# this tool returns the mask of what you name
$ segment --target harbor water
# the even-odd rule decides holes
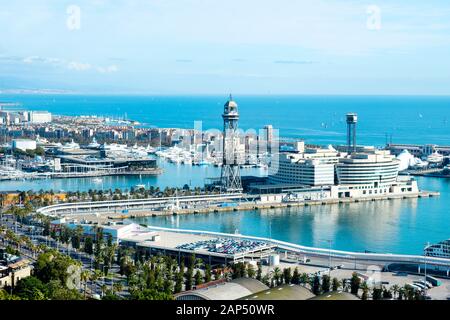
[[[383,201],[251,211],[145,218],[135,221],[156,226],[217,231],[268,237],[304,245],[328,248],[330,239],[333,249],[390,253],[422,254],[423,245],[450,238],[450,179],[422,178],[418,179],[420,189],[441,192],[441,197]],[[259,129],[268,123],[279,129],[282,137],[305,138],[307,143],[328,144],[345,143],[345,112],[358,112],[358,144],[381,146],[391,139],[395,143],[406,143],[450,145],[450,125],[447,118],[450,97],[371,97],[257,96],[235,97],[239,104],[241,116],[240,126],[245,129]],[[189,97],[57,96],[12,96],[0,95],[2,101],[21,102],[24,108],[39,110],[48,110],[54,113],[67,115],[92,114],[125,117],[153,126],[193,128],[195,120],[203,120],[203,128],[221,128],[221,114],[225,97],[210,96],[204,97]],[[138,184],[163,188],[188,184],[192,187],[203,186],[205,178],[218,176],[221,169],[211,166],[189,166],[161,162],[164,173],[158,176],[127,176],[103,177],[99,183],[90,178],[23,181],[1,181],[0,191],[27,190],[41,190],[68,191],[96,189],[129,189]],[[264,174],[258,169],[249,169],[242,174]]]
[[[162,227],[203,230],[259,236],[272,238],[308,246],[328,248],[328,240],[331,240],[333,249],[356,251],[362,252],[422,254],[424,245],[428,242],[432,243],[441,241],[450,237],[450,179],[426,178],[420,177],[418,181],[421,188],[425,190],[440,190],[440,197],[426,198],[389,200],[381,201],[285,208],[218,213],[205,214],[139,218],[136,222]]]

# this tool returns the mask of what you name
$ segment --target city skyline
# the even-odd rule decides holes
[[[0,47],[0,92],[26,91],[71,93],[172,94],[215,94],[231,92],[238,94],[327,94],[350,95],[393,94],[450,95],[450,63],[447,58],[450,51],[450,5],[441,0],[430,3],[400,1],[395,4],[385,1],[368,2],[364,1],[258,1],[209,3],[197,0],[169,3],[162,1],[128,1],[126,5],[113,1],[42,1],[38,4],[21,1],[5,4],[0,13],[0,28],[4,30]]]

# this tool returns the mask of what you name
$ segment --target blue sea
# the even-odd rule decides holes
[[[419,185],[422,189],[440,191],[441,197],[426,199],[414,199],[299,208],[171,217],[147,218],[138,221],[152,225],[209,230],[264,236],[306,245],[328,247],[326,240],[332,240],[333,248],[345,250],[421,254],[426,242],[435,242],[450,238],[450,179],[418,178]],[[357,130],[358,144],[384,146],[387,142],[450,145],[450,97],[376,96],[235,96],[240,112],[240,127],[245,130],[252,129],[258,130],[268,123],[279,129],[282,137],[305,139],[307,143],[322,144],[334,144],[345,143],[345,113],[357,112],[360,117]],[[146,126],[194,128],[194,121],[203,121],[203,129],[222,128],[221,115],[227,96],[88,96],[66,95],[0,95],[0,102],[20,102],[23,109],[48,110],[55,114],[72,115],[99,115],[136,120]],[[155,185],[160,187],[189,185],[202,186],[206,178],[219,175],[219,169],[212,167],[195,167],[159,162],[165,172],[157,177],[104,177],[101,183],[95,183],[90,179],[73,179],[1,182],[0,190],[75,190],[129,188],[137,184]],[[243,174],[265,174],[250,169]]]
[[[280,136],[284,137],[305,139],[307,143],[322,144],[345,143],[345,113],[350,112],[357,112],[359,116],[358,132],[358,144],[381,146],[388,142],[450,145],[450,96],[250,96],[233,96],[239,106],[240,118],[239,126],[244,130],[253,129],[257,130],[268,124],[272,124],[280,132]],[[0,101],[21,103],[23,109],[46,110],[56,114],[71,115],[99,115],[136,120],[148,126],[194,128],[194,121],[203,121],[203,129],[222,128],[222,119],[223,105],[229,97],[225,96],[90,96],[68,95],[0,95]]]

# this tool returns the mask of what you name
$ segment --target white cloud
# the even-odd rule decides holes
[[[37,56],[28,56],[30,57],[25,57],[23,60],[23,62],[27,64],[31,64],[39,60],[40,58]]]
[[[118,71],[120,69],[115,65],[109,65],[111,66],[103,67],[97,67],[97,71],[101,73],[114,73]]]
[[[92,70],[102,74],[106,74],[118,72],[119,68],[117,65],[110,65],[105,67],[101,66],[97,66],[89,63],[76,61],[68,61],[63,59],[57,58],[48,58],[37,56],[27,56],[29,57],[22,58],[21,61],[26,64],[34,64],[38,63],[48,65],[65,68],[69,70],[80,72],[88,71]]]
[[[80,71],[86,71],[91,69],[93,67],[88,63],[84,63],[73,61],[69,63],[68,62],[67,68],[71,70]]]

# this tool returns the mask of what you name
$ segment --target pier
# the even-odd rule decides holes
[[[241,211],[286,208],[308,206],[313,206],[343,204],[347,204],[374,201],[386,201],[404,199],[437,197],[441,193],[432,191],[420,191],[419,193],[399,195],[382,195],[353,198],[328,199],[297,201],[275,202],[258,202],[256,195],[236,193],[232,194],[203,195],[195,196],[155,198],[144,199],[70,203],[59,204],[41,208],[36,211],[40,213],[53,216],[76,216],[81,219],[85,219],[100,218],[104,220],[111,219],[123,219],[141,217],[215,213]]]

